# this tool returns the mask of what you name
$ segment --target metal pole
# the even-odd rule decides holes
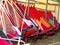
[[[58,6],[58,14],[57,19],[59,22],[59,16],[60,6]],[[58,29],[58,22],[57,24],[57,31]],[[59,5],[60,5],[60,4],[59,3]]]
[[[57,20],[59,20],[59,10],[60,6],[58,6],[58,13]]]
[[[47,15],[48,11],[48,0],[46,0],[46,14],[45,19],[47,22],[46,18],[48,14]]]

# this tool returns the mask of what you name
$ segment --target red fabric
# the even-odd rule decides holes
[[[35,31],[36,30],[28,29],[28,31],[26,32],[23,31],[23,35],[27,37],[29,37],[33,35],[34,37]]]
[[[10,42],[5,41],[7,40],[0,39],[0,45],[14,45]]]
[[[8,36],[7,34],[8,38],[12,38],[17,36],[19,34],[15,31],[11,32],[9,32]]]
[[[33,30],[30,28],[26,31],[28,32],[24,31],[23,32],[22,34],[27,37],[32,35],[35,34],[35,30]],[[17,2],[18,8],[19,6],[20,10],[21,8],[24,14],[25,9],[24,5],[19,4],[21,5],[19,5]],[[24,22],[23,28],[28,28],[29,26]],[[20,25],[19,29],[22,29],[20,27],[22,26]],[[22,18],[20,19],[21,21],[22,22]],[[21,23],[21,24],[22,24],[23,23]],[[31,30],[30,31],[30,29],[31,29]]]
[[[58,31],[60,34],[60,29]]]
[[[45,17],[45,11],[38,11],[36,8],[32,7],[31,6],[29,13],[30,11],[30,17],[33,18],[38,19],[40,22],[40,17]],[[48,28],[43,25],[42,26],[44,29],[44,31],[49,31],[50,27],[51,28],[53,27],[51,26]],[[48,12],[49,16],[51,16],[52,17],[50,12],[49,14]]]
[[[30,9],[29,11],[29,15],[31,18],[35,18],[38,19],[36,18],[40,19],[40,15],[39,15],[37,10],[35,8],[31,7],[28,9]]]
[[[31,18],[40,20],[40,16],[41,17],[45,18],[46,14],[46,13],[47,12],[38,10],[34,7],[29,7],[29,15]],[[51,26],[48,28],[46,28],[43,24],[42,27],[43,27],[45,32],[50,30],[50,27],[52,30],[53,26],[49,25]],[[52,18],[53,18],[53,16],[51,12],[52,11],[49,11],[47,16],[49,16]],[[21,6],[21,3],[20,6],[22,7],[19,7],[23,9],[23,12],[25,8],[23,7],[25,6]],[[50,18],[46,17],[47,22],[49,19]]]
[[[54,17],[51,11],[48,11],[48,16],[50,16],[51,18],[55,18]]]
[[[25,6],[22,4],[20,4],[16,3],[18,7],[24,11],[25,10]]]
[[[26,37],[28,37],[34,34],[35,34],[35,30],[33,30],[30,28],[26,31],[28,32],[24,31],[21,33]],[[29,26],[24,22],[23,28],[28,28]]]

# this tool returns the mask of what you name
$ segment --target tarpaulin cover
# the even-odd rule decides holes
[[[44,21],[43,23],[41,23],[41,27],[43,27],[44,31],[48,31],[53,29],[53,26],[51,25],[47,22],[44,20],[46,15],[46,12],[45,11],[41,11],[36,9],[35,7],[29,7],[29,16],[30,16],[30,18],[32,18],[35,19],[35,22],[37,20],[40,21],[40,17],[43,17],[43,21]],[[24,5],[22,5],[20,4],[20,5],[18,5],[20,9],[21,8],[23,12],[25,10]],[[52,15],[51,11],[48,12],[48,16],[50,16],[51,18],[53,18],[53,15]],[[46,17],[47,18],[46,20],[48,20],[49,21],[49,18],[48,17]],[[45,22],[45,24],[44,23]],[[27,12],[28,13],[28,12]],[[41,21],[42,22],[42,21]],[[46,25],[45,25],[46,24]],[[47,28],[48,27],[48,28]]]

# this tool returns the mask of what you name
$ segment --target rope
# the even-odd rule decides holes
[[[15,14],[16,15],[16,12],[12,4],[8,2],[12,7],[14,12],[14,16]],[[17,30],[15,31],[17,31],[19,35],[21,35],[19,30],[16,28]],[[17,21],[17,20],[16,19],[16,21]],[[16,17],[16,16],[15,16],[15,17]]]
[[[25,19],[27,7],[27,4],[24,12],[23,19]],[[21,28],[21,33],[23,28],[24,22],[23,20]]]
[[[23,18],[23,14],[17,5],[13,2],[13,3],[16,7],[22,14],[21,15]],[[28,15],[28,17],[32,22],[35,26],[36,26],[36,25],[30,17]]]
[[[5,13],[6,9],[5,11],[6,8],[4,6],[2,7],[1,5],[1,7],[3,11],[1,12],[4,12],[10,23],[10,26],[14,26],[13,25],[8,17],[6,11]],[[19,36],[18,45],[19,45],[20,41],[21,43],[21,38]],[[10,40],[12,39],[7,39]],[[3,9],[3,7],[4,7],[4,8]],[[4,26],[4,25],[3,24],[3,26]],[[5,25],[5,27],[6,27],[6,26]],[[15,27],[15,29],[16,29],[16,28]]]
[[[9,26],[12,26],[12,24],[9,19],[8,17],[7,17],[10,23]],[[5,12],[6,17],[7,16],[5,11],[4,10],[2,6],[3,12]],[[4,25],[3,24],[3,26],[4,26]]]
[[[13,3],[16,7],[21,13],[21,16],[23,16],[23,14],[17,5],[12,1]]]

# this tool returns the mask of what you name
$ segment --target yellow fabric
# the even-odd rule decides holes
[[[34,19],[38,26],[43,30],[44,30],[42,26],[41,25],[40,21],[36,19]]]
[[[50,27],[50,24],[49,24],[45,21],[44,20],[41,16],[40,19],[40,23],[47,27]]]

